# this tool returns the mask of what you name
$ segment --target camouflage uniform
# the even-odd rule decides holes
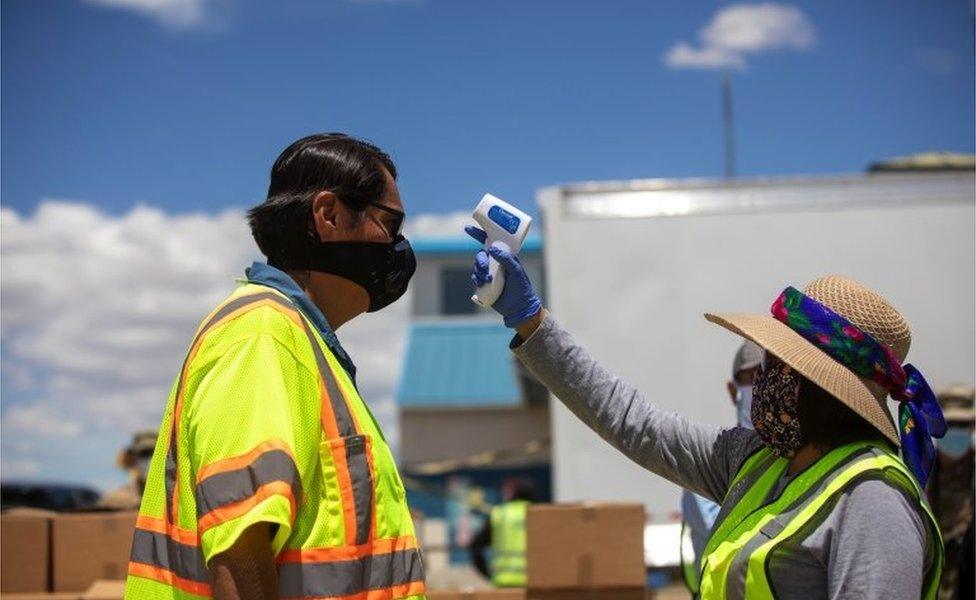
[[[157,432],[146,430],[135,434],[130,445],[121,451],[118,458],[119,466],[128,471],[131,480],[124,485],[105,493],[98,501],[98,507],[115,510],[139,510],[145,481],[145,472],[138,468],[138,459],[143,458],[147,460],[151,457],[157,440]]]

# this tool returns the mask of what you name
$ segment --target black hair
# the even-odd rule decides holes
[[[342,133],[321,133],[304,137],[292,143],[278,156],[271,170],[267,199],[249,210],[248,219],[252,234],[259,248],[270,260],[280,258],[304,242],[309,234],[312,204],[315,195],[322,191],[329,191],[335,194],[342,203],[357,213],[363,213],[368,204],[378,202],[388,191],[384,168],[395,180],[398,175],[395,166],[389,155],[373,144]]]
[[[528,481],[520,481],[516,483],[513,491],[511,500],[516,501],[520,500],[530,502],[537,502],[536,491],[534,484]]]
[[[887,438],[866,420],[826,391],[802,375],[798,405],[798,414],[803,445],[810,444],[828,451],[846,444],[861,441],[873,441],[885,444],[890,444]]]

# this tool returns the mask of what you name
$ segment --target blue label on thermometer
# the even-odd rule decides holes
[[[517,232],[521,222],[519,218],[498,205],[494,205],[489,210],[487,214],[490,219],[509,233],[513,235]]]

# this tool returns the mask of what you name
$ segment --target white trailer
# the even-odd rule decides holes
[[[702,422],[733,425],[735,413],[724,386],[740,339],[702,318],[706,311],[767,313],[773,300],[788,284],[798,287],[823,274],[844,274],[855,278],[886,296],[911,324],[914,338],[908,359],[920,368],[934,387],[955,382],[974,383],[974,371],[974,269],[974,175],[961,172],[763,179],[734,181],[666,180],[576,184],[539,190],[538,198],[543,216],[547,299],[552,313],[602,364],[638,387],[650,402]],[[554,491],[557,501],[600,500],[643,501],[651,523],[664,524],[678,519],[680,489],[636,466],[590,431],[556,400],[552,404]]]

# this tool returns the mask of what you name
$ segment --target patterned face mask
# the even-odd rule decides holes
[[[798,403],[801,381],[799,375],[787,364],[767,353],[763,362],[763,367],[758,374],[754,384],[751,416],[756,432],[773,454],[779,457],[791,458],[802,445],[802,439],[798,411]]]

